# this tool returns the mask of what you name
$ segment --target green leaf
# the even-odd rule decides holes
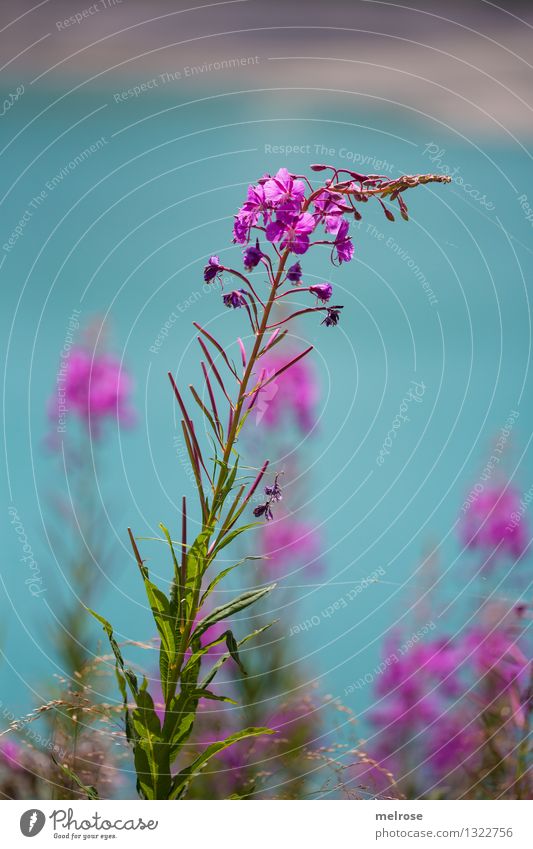
[[[225,641],[226,637],[226,632],[225,632],[219,636],[219,637],[193,652],[182,670],[182,677],[186,678],[191,668],[195,667],[199,660],[213,647]]]
[[[179,622],[179,616],[182,597],[181,576],[179,563],[175,551],[172,539],[168,530],[161,522],[159,526],[161,528],[170,549],[173,563],[174,575],[170,595],[170,610],[175,622],[174,632],[176,633],[177,622]]]
[[[199,688],[190,693],[190,697],[198,700],[203,698],[209,700],[229,703],[235,705],[239,704],[235,700],[229,697],[216,694],[204,688]]]
[[[169,758],[171,764],[189,737],[192,731],[195,719],[195,715],[198,699],[194,700],[190,702],[188,693],[181,692],[181,693],[172,698],[165,712],[165,717],[163,726],[162,735],[168,747]]]
[[[189,548],[187,554],[187,580],[185,589],[186,593],[187,619],[194,619],[196,612],[192,610],[192,603],[195,588],[199,582],[200,577],[204,574],[209,564],[209,560],[213,558],[207,554],[209,540],[213,531],[210,527],[201,532]]]
[[[66,764],[60,763],[52,752],[51,756],[53,761],[58,768],[72,781],[83,791],[89,800],[99,800],[99,795],[97,789],[92,785],[85,785],[75,771]]]
[[[212,648],[225,641],[229,654],[235,661],[244,675],[248,675],[240,659],[238,651],[239,645],[231,631],[227,630],[218,637],[194,652],[189,659],[182,672],[182,676],[186,677],[190,668],[195,666],[200,659]]]
[[[163,592],[147,578],[143,577],[146,593],[156,627],[161,638],[160,655],[160,669],[163,694],[166,701],[172,683],[170,670],[174,663],[176,655],[176,645],[175,622],[174,618],[171,614],[169,600]]]
[[[232,571],[247,561],[260,560],[265,558],[259,556],[247,556],[231,566],[223,570],[215,576],[216,577],[212,580],[203,594],[200,601],[199,606],[201,608],[208,597],[223,578]]]
[[[124,702],[127,703],[127,695],[124,680],[127,682],[134,697],[138,695],[138,684],[137,679],[132,670],[126,667],[119,646],[114,637],[112,625],[104,618],[87,606],[83,605],[88,612],[101,623],[106,633],[116,661],[117,677]]]
[[[219,542],[211,553],[211,559],[214,559],[214,557],[237,537],[244,532],[250,529],[261,526],[262,522],[253,522],[233,530],[228,534]]]
[[[137,697],[137,706],[132,713],[132,723],[136,736],[134,750],[135,767],[140,789],[145,799],[167,799],[170,789],[171,778],[168,746],[162,740],[160,721],[155,711],[153,701],[146,688],[147,684],[145,679]]]
[[[232,616],[256,602],[268,594],[275,588],[276,584],[273,584],[258,590],[252,590],[248,591],[226,603],[213,609],[206,617],[199,622],[191,638],[196,639],[202,635],[210,626],[215,624],[220,621],[231,618]]]
[[[247,673],[241,661],[239,654],[238,648],[238,644],[231,630],[226,631],[226,643],[230,654],[233,659],[237,664],[242,673],[243,673],[246,677]]]
[[[172,782],[172,787],[169,799],[176,799],[182,796],[188,785],[197,772],[213,757],[237,742],[243,739],[263,735],[269,735],[275,733],[270,729],[262,727],[249,727],[228,737],[224,740],[211,744],[187,767],[176,775]]]
[[[202,686],[207,686],[214,678],[218,671],[231,656],[229,652],[220,657],[213,666],[208,674],[202,682]],[[237,644],[239,648],[247,642],[270,628],[277,620],[274,621],[252,632],[242,639]]]

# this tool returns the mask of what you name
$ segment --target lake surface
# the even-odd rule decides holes
[[[50,499],[67,488],[61,460],[45,449],[46,408],[73,313],[83,324],[99,313],[110,319],[112,343],[136,381],[137,428],[110,436],[99,460],[99,480],[109,516],[100,533],[115,546],[113,568],[103,584],[97,610],[112,620],[121,639],[151,638],[141,587],[125,543],[128,524],[140,535],[156,535],[159,521],[176,528],[178,499],[193,492],[176,443],[175,411],[165,372],[175,370],[184,386],[198,377],[192,320],[212,326],[227,343],[242,331],[242,316],[225,312],[217,295],[203,290],[202,267],[210,253],[239,262],[239,250],[231,245],[231,223],[249,182],[282,166],[303,174],[314,161],[332,161],[363,171],[396,174],[456,169],[454,185],[419,188],[407,197],[412,221],[388,223],[377,205],[369,205],[354,235],[356,258],[350,265],[331,270],[326,252],[301,260],[308,279],[331,280],[344,310],[339,328],[321,328],[315,318],[298,326],[300,336],[316,345],[315,363],[322,394],[318,427],[303,443],[306,480],[302,514],[321,527],[323,572],[296,570],[281,581],[288,592],[271,596],[269,613],[282,618],[297,665],[322,694],[338,696],[364,719],[373,688],[351,686],[378,665],[385,633],[395,628],[406,637],[429,622],[444,634],[458,630],[485,592],[495,592],[501,575],[488,585],[471,580],[476,559],[461,549],[456,526],[463,500],[479,478],[510,415],[514,420],[500,472],[526,491],[533,483],[531,447],[530,294],[533,265],[531,226],[522,207],[533,175],[530,153],[509,140],[464,138],[434,123],[388,111],[364,112],[351,95],[332,101],[302,90],[281,98],[267,91],[215,96],[209,91],[190,100],[171,83],[155,93],[115,102],[113,91],[27,91],[2,120],[2,308],[0,315],[5,363],[3,523],[2,705],[19,714],[41,697],[49,675],[60,673],[49,636],[57,594],[69,594],[52,528]],[[29,574],[7,509],[15,507],[39,567],[45,592],[32,598],[25,581]],[[383,464],[376,461],[404,397],[414,385],[420,388]],[[530,585],[531,559],[524,559],[518,579],[500,590],[509,598],[520,597]],[[180,316],[156,354],[150,350],[173,310]],[[347,602],[346,594],[378,569],[379,578]],[[153,567],[161,575],[167,565],[159,549],[149,549]],[[5,245],[25,216],[24,225],[7,251]]]

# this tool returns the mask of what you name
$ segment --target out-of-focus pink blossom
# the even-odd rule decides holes
[[[131,378],[118,359],[107,353],[94,353],[82,347],[73,347],[58,374],[56,391],[49,401],[48,411],[50,419],[57,421],[59,416],[73,414],[83,420],[90,429],[93,436],[98,436],[103,419],[116,419],[120,425],[131,425],[135,419],[133,410],[130,405],[132,385]]]
[[[4,739],[5,740],[0,740],[0,762],[10,769],[19,770],[23,769],[22,762],[22,751],[20,746],[16,741]]]
[[[519,645],[516,633],[506,628],[501,628],[487,631],[479,627],[470,631],[464,642],[465,652],[471,653],[471,664],[482,686],[479,696],[491,703],[505,696],[509,698],[515,721],[521,725],[525,717],[525,708],[520,695],[526,688],[531,668],[531,664]]]
[[[519,491],[511,486],[492,486],[478,493],[474,493],[469,501],[469,507],[461,523],[461,533],[464,544],[470,548],[490,552],[497,548],[499,553],[505,553],[513,557],[521,557],[529,541],[529,531],[523,509]]]
[[[257,424],[271,429],[275,429],[293,419],[301,432],[308,433],[316,422],[316,407],[319,397],[319,389],[314,372],[306,360],[300,360],[280,375],[260,392],[255,407]],[[272,355],[262,361],[262,365],[265,370],[267,378],[283,367],[292,357],[288,351],[283,358]]]
[[[279,575],[296,568],[298,565],[313,568],[319,568],[318,560],[321,549],[321,537],[316,528],[309,522],[299,520],[293,517],[283,517],[277,521],[268,523],[263,526],[261,538],[263,555],[267,558],[264,563],[264,568],[274,575]]]

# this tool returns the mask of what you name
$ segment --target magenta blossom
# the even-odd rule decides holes
[[[348,221],[344,219],[341,222],[337,231],[334,244],[334,252],[336,252],[336,256],[339,263],[352,261],[351,260],[354,254],[354,247],[351,239],[348,235],[349,227]]]
[[[0,740],[0,763],[6,766],[10,769],[18,771],[23,769],[22,763],[23,755],[21,747],[16,741],[4,739],[5,740]]]
[[[472,653],[471,661],[478,675],[483,677],[489,675],[496,679],[492,682],[490,692],[492,697],[497,697],[500,686],[502,691],[513,684],[525,686],[530,666],[529,662],[511,631],[501,628],[488,631],[482,628],[475,628],[467,636],[465,643],[465,651]]]
[[[324,225],[325,232],[335,234],[338,232],[342,219],[345,208],[342,203],[342,196],[332,192],[324,190],[315,199],[314,206],[317,216],[317,220]]]
[[[239,211],[235,218],[234,227],[234,242],[241,244],[245,244],[249,241],[251,228],[257,225],[261,218],[265,225],[270,217],[270,208],[267,200],[265,194],[264,186],[260,184],[256,186],[250,185],[247,191],[247,199]]]
[[[298,213],[305,196],[305,184],[300,180],[295,180],[286,168],[280,168],[275,176],[264,183],[264,193],[268,204],[279,213],[282,212],[293,215]]]
[[[280,246],[282,250],[288,249],[297,254],[304,254],[308,249],[310,244],[309,235],[315,229],[315,219],[311,214],[307,212],[297,216],[278,217],[276,221],[269,224],[266,229],[266,233],[267,239],[273,243],[280,242]]]
[[[317,297],[320,301],[324,302],[329,301],[332,295],[333,289],[331,283],[323,283],[321,284],[314,284],[309,287],[309,291]]]
[[[510,485],[504,486],[494,485],[480,492],[470,505],[461,525],[461,534],[465,546],[492,554],[506,554],[517,559],[522,555],[528,544],[530,536],[526,521],[523,513],[519,491]],[[494,558],[490,558],[490,565],[494,565]]]

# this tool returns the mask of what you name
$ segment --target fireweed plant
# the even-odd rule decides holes
[[[358,207],[375,197],[389,220],[395,219],[385,202],[398,204],[400,215],[407,221],[407,209],[403,195],[409,189],[432,182],[449,183],[450,177],[435,175],[402,176],[392,180],[379,175],[364,175],[326,165],[314,165],[311,170],[325,174],[325,180],[316,189],[308,178],[280,169],[274,177],[266,175],[248,188],[246,200],[235,217],[232,241],[244,247],[244,272],[224,265],[212,255],[204,270],[205,283],[223,286],[222,274],[236,278],[236,289],[221,292],[225,307],[241,310],[251,326],[254,341],[249,352],[239,338],[240,360],[237,366],[217,339],[195,322],[202,355],[203,397],[193,385],[188,388],[212,437],[213,457],[207,456],[199,441],[193,418],[170,372],[169,378],[179,406],[183,435],[194,476],[201,519],[201,532],[189,543],[189,516],[185,497],[182,501],[180,541],[173,540],[167,527],[160,525],[172,561],[173,575],[168,595],[153,583],[131,530],[128,534],[160,640],[159,671],[165,711],[157,714],[146,676],[141,682],[126,664],[110,623],[91,610],[106,630],[116,662],[116,672],[123,703],[126,735],[133,751],[138,793],[144,799],[182,799],[192,779],[209,760],[241,739],[273,733],[266,727],[248,727],[209,745],[186,766],[175,773],[173,766],[191,735],[200,700],[229,701],[209,688],[218,671],[231,657],[244,673],[238,649],[265,629],[261,628],[239,640],[228,628],[218,638],[205,640],[209,628],[230,619],[271,592],[275,584],[253,589],[215,608],[205,605],[216,586],[238,564],[222,569],[208,582],[205,575],[222,551],[239,536],[272,517],[282,495],[280,476],[269,477],[269,460],[265,460],[252,484],[238,480],[239,460],[235,444],[261,393],[268,385],[310,353],[312,346],[292,357],[272,375],[262,366],[262,358],[285,339],[290,321],[304,314],[316,314],[327,329],[338,324],[343,306],[332,302],[333,288],[329,282],[305,287],[300,259],[314,246],[326,245],[335,266],[351,260],[355,251],[349,232],[350,220],[362,218]],[[294,292],[309,292],[310,304],[277,321],[272,317],[273,307]],[[247,274],[260,266],[267,275],[267,291],[259,291]],[[213,646],[224,643],[227,649],[206,672],[203,668]],[[261,485],[265,488],[261,504],[252,498]],[[247,512],[254,514],[251,522],[245,519]]]
[[[285,638],[286,623],[276,623],[258,640],[259,645],[246,662],[248,676],[228,676],[230,680],[223,682],[224,691],[237,701],[239,706],[201,703],[190,742],[201,751],[207,743],[227,736],[245,725],[267,725],[276,735],[250,738],[240,741],[214,758],[189,789],[188,797],[203,799],[246,798],[303,798],[316,788],[316,766],[310,771],[310,763],[320,739],[323,710],[312,685],[306,685],[306,665],[294,658],[291,641]],[[246,569],[245,586],[258,586],[267,581],[280,579],[276,592],[278,607],[294,609],[298,601],[290,584],[318,574],[323,568],[321,534],[305,495],[313,489],[307,454],[318,429],[319,386],[311,358],[303,358],[272,383],[255,405],[252,415],[255,427],[247,426],[243,432],[243,453],[252,464],[261,464],[266,453],[275,467],[282,469],[283,500],[276,503],[274,521],[263,522],[257,530],[257,550],[263,555]],[[277,372],[290,356],[289,350],[276,357],[276,349],[261,362],[268,374]]]

